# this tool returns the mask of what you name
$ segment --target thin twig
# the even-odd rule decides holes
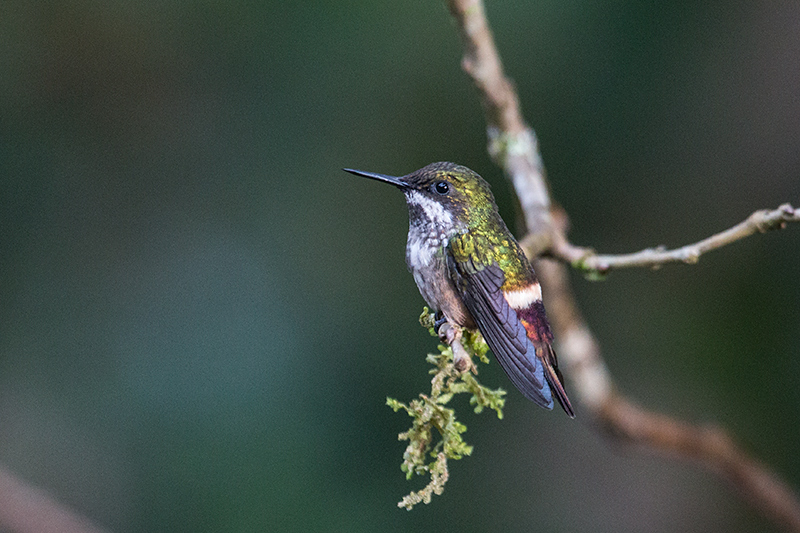
[[[637,407],[620,395],[602,358],[599,345],[582,316],[570,288],[567,268],[556,261],[536,261],[537,272],[547,293],[547,307],[557,339],[560,359],[584,410],[603,428],[612,434],[648,449],[696,460],[703,466],[725,478],[741,491],[759,512],[778,525],[800,533],[800,502],[791,489],[766,467],[745,454],[721,430],[699,427]],[[480,0],[446,0],[458,24],[464,44],[464,68],[476,85],[486,116],[490,153],[509,177],[521,202],[529,235],[524,242],[535,257],[549,247],[566,243],[566,217],[551,217],[550,201],[542,163],[533,132],[523,121],[514,87],[506,78]],[[696,244],[700,254],[753,233],[778,227],[799,214],[786,205],[773,212],[757,212],[741,225]]]
[[[693,264],[698,262],[701,255],[707,252],[727,245],[755,234],[785,228],[788,223],[800,222],[800,209],[796,209],[787,203],[773,210],[760,210],[753,213],[745,220],[733,227],[695,243],[671,250],[664,247],[650,248],[632,254],[601,255],[589,248],[576,246],[568,242],[561,231],[554,236],[550,255],[571,264],[575,268],[591,274],[607,274],[611,269],[637,267],[657,268],[669,263],[680,263]]]

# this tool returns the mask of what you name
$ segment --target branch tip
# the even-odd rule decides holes
[[[567,239],[564,233],[560,232],[553,240],[553,245],[548,254],[565,262],[590,277],[594,274],[606,274],[613,269],[640,267],[656,269],[670,263],[697,264],[702,255],[708,252],[736,242],[752,235],[786,228],[789,223],[800,222],[800,211],[786,203],[773,210],[759,210],[754,212],[742,222],[726,230],[698,242],[686,245],[669,251],[664,245],[653,248],[647,248],[635,253],[614,255],[598,254],[592,249],[573,245]]]

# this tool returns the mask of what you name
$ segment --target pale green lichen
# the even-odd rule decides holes
[[[583,274],[584,278],[590,281],[605,281],[608,276],[608,270],[602,270],[590,265],[587,260],[588,256],[572,262],[571,266]]]
[[[457,420],[453,409],[445,407],[456,394],[471,393],[470,404],[474,406],[474,413],[481,413],[487,406],[496,412],[498,418],[502,419],[506,392],[501,389],[492,390],[481,385],[471,372],[460,373],[454,368],[452,348],[439,344],[439,354],[427,354],[426,360],[436,367],[429,372],[433,375],[430,395],[421,394],[407,404],[392,398],[387,398],[387,404],[396,412],[403,408],[413,420],[411,429],[398,435],[399,440],[408,441],[401,467],[409,480],[415,475],[430,475],[430,481],[424,489],[409,493],[397,506],[410,510],[418,503],[430,503],[433,494],[441,495],[449,475],[447,459],[457,460],[472,453],[473,448],[463,440],[462,435],[466,430],[466,426]],[[461,342],[467,353],[485,363],[489,362],[487,355],[488,347],[478,331],[463,330]],[[420,317],[420,322],[435,337],[433,316],[426,307]]]

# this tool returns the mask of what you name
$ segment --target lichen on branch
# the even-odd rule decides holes
[[[452,348],[444,345],[438,345],[439,353],[426,355],[426,360],[435,367],[429,371],[433,375],[430,394],[420,394],[418,398],[406,403],[388,397],[386,403],[396,412],[402,409],[413,419],[411,429],[398,435],[399,440],[408,442],[401,467],[409,481],[414,475],[430,477],[430,482],[421,491],[412,491],[397,505],[410,511],[418,503],[430,503],[433,494],[441,495],[449,477],[448,460],[457,460],[472,454],[473,448],[463,440],[462,435],[467,429],[466,425],[456,420],[455,410],[446,406],[456,394],[471,394],[470,403],[475,413],[480,413],[487,407],[495,411],[499,419],[502,419],[506,392],[502,389],[491,389],[481,385],[471,372],[459,372],[454,365]],[[488,347],[479,332],[464,329],[461,342],[468,355],[477,357],[481,362],[488,364]],[[438,336],[434,327],[434,317],[426,307],[420,317],[420,322],[434,337]]]

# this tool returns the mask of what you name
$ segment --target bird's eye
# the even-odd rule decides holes
[[[449,191],[449,185],[447,182],[443,181],[439,181],[434,184],[433,189],[437,194],[443,195],[447,194]]]

